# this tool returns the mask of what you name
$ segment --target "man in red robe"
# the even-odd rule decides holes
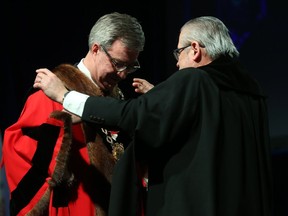
[[[103,127],[90,127],[87,123],[72,124],[72,120],[70,115],[62,111],[62,105],[51,100],[41,91],[37,91],[29,96],[17,122],[6,129],[4,134],[3,151],[3,163],[6,169],[7,178],[11,194],[10,207],[11,215],[53,215],[64,216],[68,215],[77,216],[106,216],[109,202],[111,177],[113,168],[123,151],[124,143],[121,132],[116,134]],[[65,84],[67,89],[73,89],[87,94],[101,97],[106,96],[123,99],[123,95],[117,84],[128,75],[140,67],[137,57],[143,49],[145,38],[141,26],[135,18],[126,14],[112,13],[100,17],[89,33],[89,49],[87,55],[76,65],[63,64],[56,67],[52,70]]]

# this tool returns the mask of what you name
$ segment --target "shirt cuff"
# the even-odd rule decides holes
[[[74,114],[80,116],[78,117],[82,117],[83,112],[86,100],[90,96],[88,95],[74,91],[70,91],[66,96],[64,99],[63,104],[64,109],[65,109],[70,112]]]

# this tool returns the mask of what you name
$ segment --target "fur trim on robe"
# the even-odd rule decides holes
[[[103,135],[100,135],[101,128],[96,129],[94,128],[90,128],[85,122],[81,123],[87,146],[90,163],[94,168],[102,177],[100,181],[95,183],[95,187],[99,188],[99,194],[97,200],[94,202],[96,210],[96,216],[107,216],[108,205],[110,190],[103,190],[109,183],[108,188],[110,189],[113,168],[118,159],[124,151],[124,148],[122,144],[116,142],[111,145],[112,153],[107,147],[103,140]],[[49,182],[50,188],[48,188],[42,198],[28,214],[29,216],[40,215],[47,211],[49,204],[51,193],[53,193],[53,189],[58,186],[73,187],[74,179],[73,173],[69,172],[69,156],[73,148],[72,135],[72,123],[71,116],[67,113],[59,111],[53,111],[49,117],[60,120],[64,122],[64,135],[60,150],[57,156],[56,166],[52,175],[52,178]],[[110,96],[123,99],[123,94],[117,85],[111,92],[107,93],[102,92],[90,79],[77,68],[75,66],[68,64],[61,64],[52,70],[64,83],[67,89],[76,91],[90,95],[97,96]],[[102,196],[104,200],[100,200]],[[104,176],[105,181],[102,180]]]

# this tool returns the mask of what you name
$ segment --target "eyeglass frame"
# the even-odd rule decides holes
[[[100,45],[101,48],[104,52],[111,62],[113,66],[116,70],[119,73],[124,72],[126,69],[126,73],[129,74],[130,74],[141,68],[138,59],[136,59],[135,63],[134,61],[134,65],[127,65],[123,64],[123,65],[120,69],[119,66],[116,64],[120,64],[118,61],[111,56],[103,45]]]
[[[176,60],[179,61],[179,57],[182,51],[191,46],[191,44],[180,48],[178,48],[173,50],[173,54]]]

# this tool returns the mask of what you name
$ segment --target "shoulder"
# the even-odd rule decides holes
[[[49,110],[49,108],[53,110],[56,109],[62,109],[62,105],[52,100],[47,96],[45,94],[42,90],[36,90],[35,92],[29,95],[25,103],[25,107],[29,106],[30,110],[32,108],[33,110],[33,107],[37,109],[44,109]]]
[[[190,68],[185,68],[177,71],[167,80],[171,80],[172,82],[183,83],[193,83],[202,81],[206,80],[208,81],[212,81],[208,73],[204,70],[199,68],[195,68],[189,67]]]

